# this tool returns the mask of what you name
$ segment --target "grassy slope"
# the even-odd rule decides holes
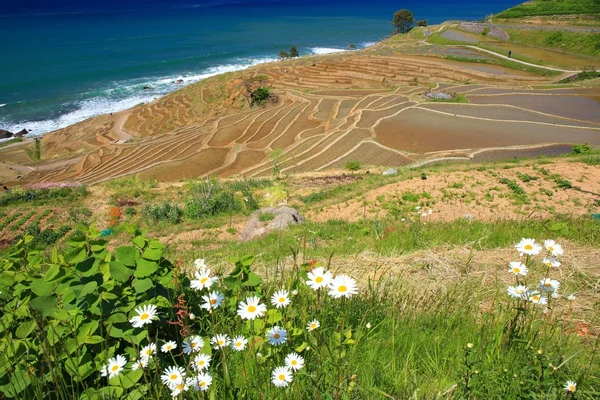
[[[500,18],[520,18],[530,16],[565,15],[576,14],[600,14],[600,1],[596,0],[537,0],[518,5],[496,15]]]

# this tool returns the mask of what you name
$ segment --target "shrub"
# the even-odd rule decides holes
[[[305,196],[301,196],[300,199],[303,202],[308,204],[309,203],[319,202],[324,200],[328,197],[326,192],[315,192]]]
[[[167,201],[161,203],[148,205],[143,207],[141,213],[146,222],[150,222],[154,224],[161,222],[166,221],[172,224],[176,224],[180,223],[182,218],[183,212],[180,207]]]
[[[54,200],[70,200],[74,202],[85,197],[88,193],[86,187],[78,184],[49,182],[24,188],[18,188],[5,192],[0,195],[0,207],[22,203],[32,202],[39,203],[43,203],[50,202]]]
[[[588,144],[586,143],[584,144],[575,144],[572,149],[572,153],[575,154],[591,154],[593,151],[592,147]]]
[[[252,180],[241,182],[236,182],[229,184],[223,184],[214,180],[205,180],[191,185],[190,194],[185,203],[185,217],[192,219],[200,219],[218,215],[238,213],[245,211],[250,212],[259,208],[259,204],[254,198],[251,188],[267,186],[270,181],[266,180]]]
[[[355,160],[351,160],[353,161],[349,161],[345,164],[345,168],[351,171],[355,171],[360,170],[361,166],[360,162]]]
[[[250,99],[251,97],[251,106],[256,105],[262,105],[269,98],[270,92],[269,94],[269,89],[262,87],[260,87],[251,92]]]
[[[557,46],[562,42],[563,38],[564,35],[562,31],[554,31],[548,35],[544,40],[544,43],[549,46],[553,46],[553,47]]]

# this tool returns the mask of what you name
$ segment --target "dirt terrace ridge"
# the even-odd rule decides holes
[[[549,144],[580,143],[600,144],[600,92],[596,89],[533,90],[531,86],[544,84],[549,79],[518,71],[426,57],[399,55],[380,55],[373,50],[261,65],[242,72],[226,74],[190,86],[157,100],[117,114],[99,116],[47,135],[42,140],[44,160],[36,163],[24,162],[22,147],[13,147],[1,153],[20,177],[7,181],[10,186],[52,181],[71,181],[92,184],[135,174],[166,181],[212,174],[225,177],[270,175],[275,166],[284,174],[343,167],[347,161],[358,161],[366,165],[403,166],[443,159],[488,158],[541,145],[546,152]],[[249,109],[242,88],[243,80],[258,77],[280,97],[279,104]],[[449,93],[463,93],[471,104],[429,103],[422,95],[431,88]],[[501,147],[505,153],[484,151]],[[562,151],[565,147],[555,146],[554,151]]]

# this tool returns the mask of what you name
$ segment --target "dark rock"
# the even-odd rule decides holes
[[[182,84],[184,82],[183,79],[179,79],[175,82],[178,84]]]
[[[6,130],[0,129],[0,139],[7,139],[13,137],[13,133],[10,132]]]
[[[23,137],[29,133],[28,130],[24,129],[22,129],[22,130],[14,134],[14,137],[19,137],[19,138]]]
[[[290,225],[301,224],[305,222],[305,218],[296,210],[286,206],[276,208],[270,207],[262,208],[253,213],[246,227],[240,235],[240,241],[245,242],[265,235],[273,231],[283,230]],[[268,221],[261,222],[260,217],[263,214],[272,214],[273,218]]]
[[[144,85],[143,90],[150,90],[153,88],[150,86],[145,86]]]

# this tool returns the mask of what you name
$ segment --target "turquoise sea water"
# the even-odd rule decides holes
[[[31,10],[0,10],[0,128],[16,131],[25,128],[37,135],[72,124],[95,115],[122,110],[173,91],[182,86],[173,82],[180,78],[190,83],[215,74],[244,68],[257,63],[273,61],[280,50],[296,45],[302,55],[344,50],[351,42],[361,49],[391,33],[390,17],[399,7],[412,9],[417,19],[428,19],[431,24],[450,19],[481,19],[486,15],[513,6],[517,1],[500,0],[488,3],[474,0],[420,2],[412,0],[399,3],[388,0],[358,1],[320,1],[310,0],[299,3],[284,1],[251,2],[222,5],[157,3],[148,6],[123,4],[119,6],[88,2],[84,8],[73,6]]]

